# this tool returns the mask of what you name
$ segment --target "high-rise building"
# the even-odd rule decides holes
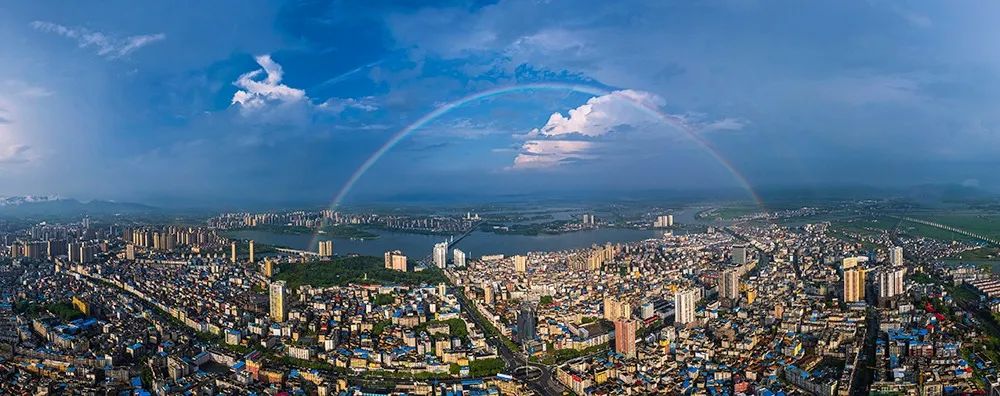
[[[249,244],[249,260],[250,264],[255,262],[254,241],[250,239]]]
[[[640,306],[640,318],[644,320],[648,319],[655,316],[655,305],[651,302],[646,302]]]
[[[439,268],[447,268],[447,262],[448,242],[439,242],[434,245],[433,250],[433,261],[435,265]]]
[[[491,306],[494,302],[494,292],[493,285],[487,281],[483,281],[481,285],[484,295],[484,303]]]
[[[700,298],[700,294],[698,290],[693,288],[679,290],[674,294],[675,316],[675,324],[683,325],[696,321],[695,311],[696,305]]]
[[[263,272],[265,276],[269,278],[273,276],[274,274],[274,263],[269,259],[265,258],[265,260],[263,266]]]
[[[594,245],[585,260],[578,260],[573,264],[573,268],[580,270],[595,271],[599,271],[606,262],[613,259],[618,252],[618,246],[607,243],[604,246]]]
[[[654,228],[665,228],[672,227],[674,223],[673,222],[673,215],[658,215],[653,224]]]
[[[231,253],[230,251],[231,262],[236,263],[237,261],[237,244],[235,241],[231,242]]]
[[[903,266],[903,248],[898,246],[890,248],[889,262],[891,266]]]
[[[634,358],[636,355],[636,342],[635,342],[637,323],[632,320],[622,318],[614,321],[615,331],[615,351],[620,354],[628,358]]]
[[[532,305],[527,303],[522,305],[517,317],[517,339],[519,343],[524,344],[535,339],[537,335],[537,319],[535,311]]]
[[[857,257],[847,257],[843,259],[842,260],[842,267],[841,269],[845,271],[849,269],[857,267],[858,263],[858,261]]]
[[[47,256],[51,259],[55,257],[68,254],[66,250],[68,244],[63,240],[49,240],[45,243],[47,244],[46,250],[47,252]]]
[[[632,318],[632,309],[631,305],[628,301],[609,296],[604,298],[603,307],[604,318],[609,321],[614,321],[623,318],[627,320]]]
[[[735,300],[739,299],[740,293],[740,274],[738,268],[726,268],[721,274],[719,280],[718,289],[719,297],[724,299]]]
[[[596,217],[592,214],[583,214],[581,218],[582,225],[583,224],[588,225],[592,225],[596,223]]]
[[[73,242],[69,242],[67,245],[67,257],[70,263],[80,263],[80,259],[79,255],[80,249],[81,244]],[[24,255],[24,249],[22,248],[20,249],[21,255]]]
[[[527,268],[527,257],[522,255],[515,255],[513,258],[514,263],[515,271],[519,273],[525,273]]]
[[[126,247],[126,259],[134,261],[136,256],[135,248],[135,244],[128,244]]]
[[[458,249],[453,249],[453,265],[456,267],[466,267],[466,253]]]
[[[393,251],[387,251],[384,255],[384,260],[385,268],[388,269],[398,271],[407,272],[408,268],[407,257],[400,252],[402,251],[397,250]]]
[[[93,260],[95,253],[94,247],[85,243],[71,243],[73,242],[67,244],[67,254],[70,262],[77,263],[85,263]],[[34,257],[34,253],[31,244],[26,244],[22,253],[27,257]]]
[[[326,241],[319,241],[318,246],[318,252],[319,256],[324,257],[329,257],[333,256],[333,241],[328,240]]]
[[[743,265],[747,263],[749,258],[748,255],[748,245],[735,245],[732,249],[732,263],[738,265]]]
[[[270,297],[270,315],[271,319],[277,322],[284,322],[287,318],[287,291],[285,281],[276,281],[270,283],[269,291]]]
[[[843,297],[845,302],[854,302],[863,301],[865,297],[865,269],[855,265],[852,267],[843,271]]]
[[[905,267],[892,267],[879,272],[878,277],[878,284],[879,300],[881,301],[905,293],[903,280],[905,272]]]

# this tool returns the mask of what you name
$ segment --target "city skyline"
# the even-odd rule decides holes
[[[393,396],[731,395],[735,396],[1000,395],[1000,175],[1000,115],[1000,52],[992,50],[1000,2],[691,1],[453,0],[432,2],[327,0],[174,2],[53,2],[42,0],[0,5],[0,194],[0,395],[54,394]]]
[[[169,3],[152,3],[140,10],[123,3],[92,5],[11,4],[0,8],[0,43],[13,55],[0,70],[0,195],[46,194],[161,204],[165,202],[215,202],[249,196],[260,202],[348,202],[367,198],[460,194],[599,193],[675,189],[724,189],[749,200],[763,186],[823,187],[841,185],[905,187],[930,183],[995,189],[996,118],[990,113],[999,57],[985,50],[995,4],[890,4],[829,2],[790,4],[743,2],[680,4],[642,2],[575,7],[557,2],[498,1],[412,6],[319,2],[274,4],[212,3],[168,13]],[[433,188],[424,181],[449,180]]]

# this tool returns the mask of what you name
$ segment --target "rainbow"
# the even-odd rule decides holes
[[[612,92],[606,89],[586,85],[559,83],[530,83],[497,88],[483,91],[443,104],[402,129],[389,139],[355,170],[338,192],[330,206],[332,208],[337,208],[357,182],[382,156],[410,134],[438,118],[469,103],[496,96],[525,91],[548,90],[569,91],[598,96],[606,95]],[[733,176],[736,181],[748,192],[758,207],[763,208],[763,201],[751,186],[746,177],[741,174],[728,159],[724,156],[709,142],[678,117],[665,113],[643,102],[623,96],[623,98],[654,118],[674,127],[681,131],[699,145]]]
[[[393,135],[354,171],[335,197],[329,208],[336,209],[361,177],[385,154],[410,134],[442,116],[469,103],[488,98],[518,92],[544,90],[567,91],[597,96],[607,95],[614,91],[598,87],[585,85],[560,83],[531,83],[503,87],[482,91],[444,104],[416,120]],[[745,176],[717,149],[694,129],[678,117],[665,113],[657,108],[626,96],[621,97],[637,108],[654,118],[681,131],[694,142],[701,147],[732,175],[742,188],[746,190],[758,208],[765,209],[763,201],[753,188]],[[310,246],[315,245],[319,237],[317,232],[313,237]]]

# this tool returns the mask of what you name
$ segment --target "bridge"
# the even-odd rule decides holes
[[[478,229],[479,225],[483,223],[480,221],[475,223],[467,230],[463,233],[457,237],[452,237],[448,244],[448,248],[450,249],[464,238],[469,235],[473,232]]]
[[[980,234],[970,232],[965,230],[950,226],[934,222],[903,216],[895,216],[889,215],[888,217],[924,225],[952,232],[972,238],[991,244],[995,246],[1000,246],[1000,241]]]
[[[307,256],[320,256],[317,252],[287,248],[282,248],[276,247],[275,250],[282,253],[294,254],[298,255]]]

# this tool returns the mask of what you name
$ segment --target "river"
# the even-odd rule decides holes
[[[536,251],[554,251],[588,247],[595,244],[626,242],[661,237],[663,231],[609,228],[599,229],[558,234],[524,235],[498,234],[487,232],[475,231],[457,243],[454,247],[463,250],[471,257],[493,254],[513,255]],[[310,251],[318,251],[317,242],[321,240],[332,240],[335,254],[342,255],[354,253],[365,255],[380,256],[389,250],[400,250],[409,256],[418,258],[430,255],[434,244],[448,238],[443,236],[383,231],[370,231],[379,234],[378,238],[370,240],[357,240],[321,237],[314,242],[312,234],[286,234],[255,230],[241,230],[227,233],[227,236],[238,239],[252,239],[259,243]]]

